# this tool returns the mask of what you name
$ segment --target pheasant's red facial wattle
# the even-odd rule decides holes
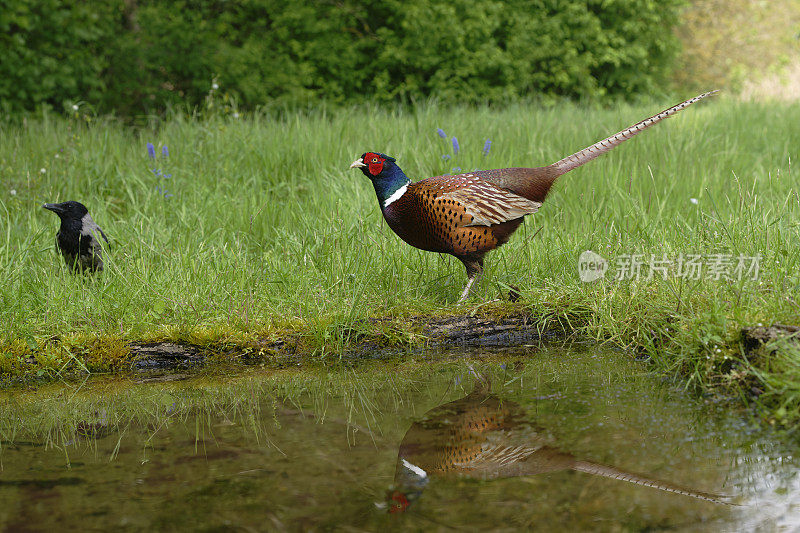
[[[367,153],[364,157],[364,163],[368,164],[368,169],[371,175],[376,176],[382,172],[385,159],[378,155],[373,153]]]
[[[408,508],[410,504],[408,500],[404,494],[398,491],[394,491],[391,496],[391,500],[389,510],[391,514],[404,512]]]

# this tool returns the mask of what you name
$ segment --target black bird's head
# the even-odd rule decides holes
[[[50,210],[57,214],[62,220],[80,220],[88,213],[88,209],[81,203],[74,201],[66,201],[68,202],[56,203],[49,203],[43,204],[43,208]]]

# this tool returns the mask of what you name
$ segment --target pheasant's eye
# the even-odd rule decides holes
[[[372,159],[372,163],[378,163],[378,157],[377,159],[376,157]]]

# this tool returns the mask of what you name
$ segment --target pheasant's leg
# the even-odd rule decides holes
[[[470,291],[472,285],[475,280],[475,277],[470,277],[458,301],[458,303],[460,303],[464,301],[467,297]]]
[[[467,270],[468,280],[467,284],[458,301],[459,304],[466,299],[474,282],[480,279],[483,273],[483,256],[474,257],[476,256],[472,256],[470,257],[459,257]]]
[[[491,390],[491,381],[483,374],[475,369],[472,364],[468,363],[467,362],[467,366],[476,379],[474,384],[474,388],[473,393],[489,394]]]

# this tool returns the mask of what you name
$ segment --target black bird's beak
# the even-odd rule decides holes
[[[63,208],[60,204],[46,203],[41,206],[44,208],[50,210],[58,214],[58,213],[62,213],[64,212]]]

